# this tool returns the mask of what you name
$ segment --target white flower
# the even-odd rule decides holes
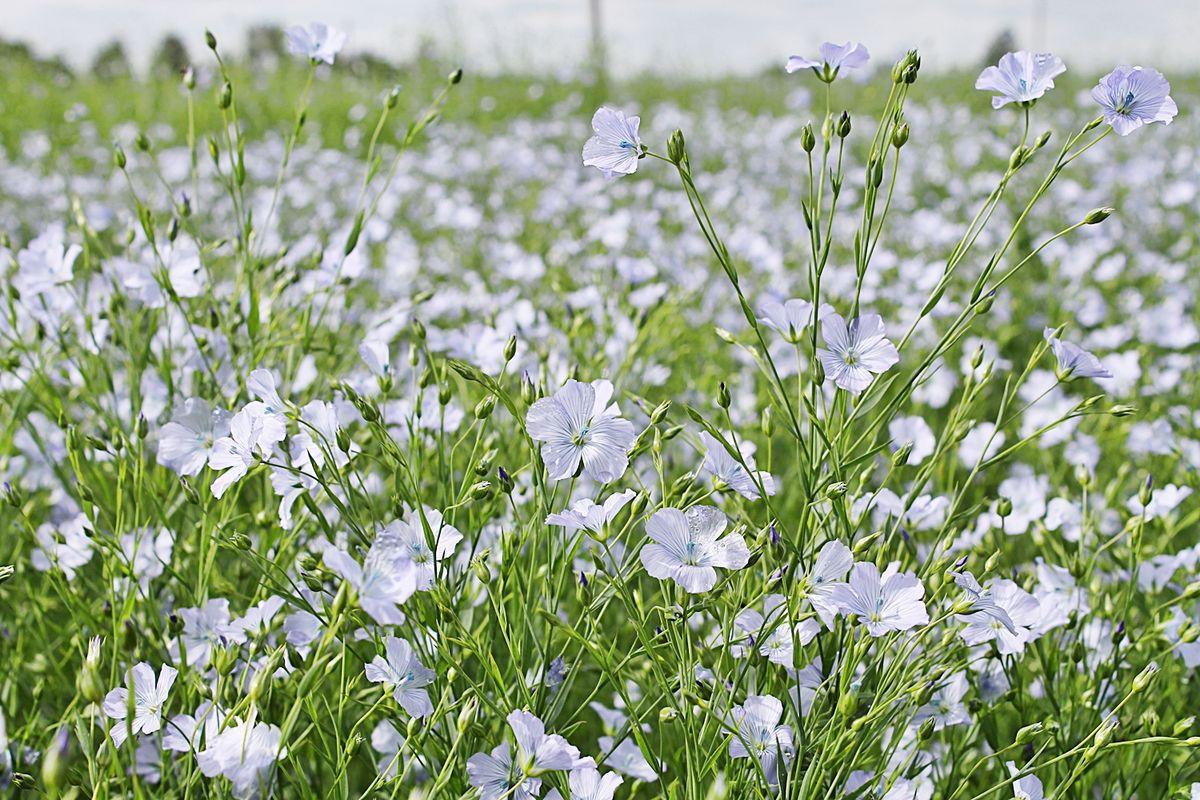
[[[198,608],[183,608],[177,612],[183,621],[183,630],[179,641],[172,646],[172,654],[177,657],[181,656],[180,646],[186,654],[186,663],[190,666],[204,667],[208,662],[213,647],[234,640],[244,639],[244,633],[230,627],[231,618],[228,600],[223,598],[215,598]]]
[[[60,569],[68,580],[73,580],[77,569],[90,562],[93,552],[93,544],[90,534],[90,522],[85,514],[78,514],[58,525],[48,522],[39,526],[35,533],[38,546],[31,553],[31,561],[34,567],[40,571],[48,571],[54,568]]]
[[[886,337],[886,331],[881,317],[876,314],[862,315],[851,320],[848,325],[839,314],[831,313],[822,319],[822,333],[826,346],[817,351],[827,376],[839,387],[853,394],[859,394],[869,386],[873,375],[884,372],[899,361],[898,351]]]
[[[197,755],[197,762],[203,775],[210,778],[221,774],[232,782],[234,796],[242,800],[246,800],[268,794],[269,781],[277,758],[284,758],[287,754],[286,748],[281,748],[281,730],[276,726],[249,721],[225,727],[216,737],[209,738],[208,747]]]
[[[1032,628],[1038,624],[1041,613],[1040,605],[1035,597],[1022,589],[1011,580],[1000,579],[989,582],[988,593],[991,604],[1004,613],[1005,619],[995,610],[989,607],[958,618],[967,625],[961,632],[964,642],[972,646],[995,640],[999,653],[1005,655],[1022,653],[1026,644],[1034,638]]]
[[[794,648],[796,644],[806,646],[819,632],[820,625],[815,618],[808,618],[794,624],[788,624],[790,614],[785,596],[777,594],[770,594],[763,598],[763,612],[749,607],[740,612],[734,620],[734,626],[744,635],[744,640],[735,643],[731,650],[738,658],[745,653],[748,645],[758,644],[758,653],[774,663],[791,669],[795,668]]]
[[[857,69],[865,66],[869,59],[869,52],[865,46],[857,42],[849,42],[839,45],[833,42],[824,42],[819,48],[819,58],[812,59],[797,55],[790,56],[785,66],[786,71],[790,74],[810,67],[822,80],[832,81],[841,69]]]
[[[903,631],[930,622],[923,600],[924,586],[916,576],[898,572],[898,567],[891,565],[882,575],[874,563],[857,562],[852,569],[849,583],[836,585],[833,594],[834,601],[843,615],[856,615],[874,638],[895,631]]]
[[[934,719],[935,729],[940,730],[946,727],[961,724],[968,724],[971,720],[963,700],[969,688],[965,672],[959,671],[952,675],[932,693],[928,704],[918,709],[913,718],[913,724],[918,725],[926,719]]]
[[[759,316],[762,321],[780,333],[787,342],[794,344],[800,342],[802,332],[812,324],[812,303],[803,299],[793,298],[782,302],[771,299],[762,302],[759,307]],[[822,303],[818,313],[818,321],[822,320],[830,314],[835,313],[833,307],[827,303]]]
[[[260,443],[263,432],[264,416],[259,413],[255,413],[247,408],[234,415],[230,423],[230,436],[221,437],[214,442],[208,462],[211,469],[225,470],[211,485],[212,494],[217,498],[221,498],[231,485],[245,476],[256,459],[255,453],[260,447]]]
[[[593,135],[585,144],[583,151],[583,165],[596,167],[608,178],[636,173],[642,146],[638,131],[641,119],[637,116],[627,117],[622,111],[602,106],[595,113],[592,120]]]
[[[228,436],[230,428],[230,413],[220,409],[213,409],[204,399],[193,397],[185,400],[181,409],[177,410],[171,421],[162,426],[159,432],[157,453],[159,462],[183,476],[192,476],[198,474],[210,458],[216,440]]]
[[[853,556],[850,548],[840,541],[832,540],[822,546],[807,577],[808,591],[807,596],[814,609],[827,627],[832,627],[838,608],[834,588],[839,585],[854,564]]]
[[[14,279],[14,285],[23,297],[31,299],[72,280],[74,263],[83,250],[79,245],[65,245],[62,230],[52,228],[41,234],[17,254],[18,271]]]
[[[584,766],[594,766],[589,759],[581,759],[579,751],[560,735],[546,733],[544,723],[532,713],[522,710],[513,710],[506,719],[513,731],[517,747],[517,764],[525,775],[536,776],[549,771],[562,771]]]
[[[1023,777],[1018,778],[1012,783],[1014,800],[1044,800],[1044,788],[1042,782],[1034,774],[1028,774]],[[1005,764],[1011,777],[1021,774],[1022,770],[1018,768],[1014,762],[1009,761]],[[1196,797],[1196,792],[1194,787],[1191,796]]]
[[[611,772],[603,775],[596,769],[589,767],[572,770],[569,776],[569,782],[570,792],[568,800],[612,800],[614,792],[623,782],[623,778],[618,774]],[[556,790],[552,790],[546,795],[545,800],[563,800],[560,793]]]
[[[391,369],[390,355],[387,343],[376,339],[368,339],[363,341],[359,348],[360,356],[372,374],[379,378],[384,378],[390,375]]]
[[[432,588],[439,564],[452,557],[463,536],[456,528],[444,523],[442,513],[426,506],[423,511],[424,524],[417,512],[413,512],[415,518],[412,524],[397,519],[379,530],[374,546],[384,550],[389,549],[400,557],[411,561],[416,569],[417,589],[423,591]],[[428,539],[425,530],[426,524],[431,534]]]
[[[161,727],[162,711],[178,671],[169,665],[162,665],[156,681],[153,669],[144,661],[133,667],[126,675],[126,686],[113,689],[103,698],[102,709],[108,718],[119,721],[109,730],[113,741],[119,748],[130,733],[137,735],[157,732]],[[131,692],[133,719],[129,720]]]
[[[779,724],[783,710],[782,702],[772,696],[749,696],[743,705],[733,708],[734,735],[730,742],[729,755],[735,759],[753,757],[759,761],[766,776],[771,783],[775,782],[778,757],[781,753],[786,762],[793,754],[793,740],[791,727]]]
[[[1045,328],[1044,335],[1057,361],[1058,373],[1066,380],[1077,378],[1113,378],[1112,373],[1103,367],[1099,359],[1091,353],[1076,345],[1053,336],[1054,329]]]
[[[162,528],[156,532],[150,528],[143,528],[121,535],[118,541],[123,562],[132,577],[136,579],[139,587],[143,592],[147,591],[151,581],[161,576],[172,555],[175,536],[172,531]],[[126,577],[118,577],[118,583],[123,585]]]
[[[289,52],[306,57],[315,63],[322,62],[332,65],[336,56],[346,42],[346,34],[322,23],[312,22],[307,27],[298,25],[287,28],[285,34]]]
[[[552,480],[562,480],[574,476],[581,466],[588,476],[600,483],[609,483],[621,477],[628,467],[628,452],[637,437],[633,424],[620,417],[616,404],[608,405],[614,391],[611,382],[602,380],[586,383],[569,380],[554,396],[540,399],[531,406],[526,417],[526,428],[531,438],[544,444],[541,454]]]
[[[658,773],[642,753],[635,741],[627,737],[616,743],[613,736],[603,736],[598,738],[597,743],[604,756],[603,763],[615,770],[636,780],[648,783],[656,781],[658,777]]]
[[[759,487],[760,483],[767,496],[774,496],[776,489],[774,479],[769,473],[756,471],[753,456],[755,449],[754,443],[744,440],[739,442],[742,464],[727,450],[724,444],[706,432],[700,432],[699,437],[705,450],[705,456],[701,467],[702,471],[723,482],[730,488],[749,500],[757,500],[760,496]]]
[[[433,681],[435,673],[422,665],[407,640],[389,636],[385,640],[386,659],[378,655],[365,668],[366,678],[373,683],[384,683],[392,687],[395,700],[413,717],[427,717],[433,714],[434,708],[425,687]]]
[[[1147,520],[1153,519],[1171,514],[1177,506],[1192,494],[1192,489],[1185,486],[1181,487],[1173,484],[1168,484],[1154,490],[1150,502],[1144,506],[1137,495],[1130,498],[1127,502],[1126,506],[1133,514],[1138,515],[1144,514]]]
[[[975,89],[996,92],[992,99],[993,108],[998,109],[1009,103],[1031,103],[1044,95],[1047,90],[1054,88],[1054,78],[1065,72],[1066,68],[1061,59],[1049,53],[1033,53],[1024,51],[1006,53],[996,66],[989,66],[982,71],[975,84]]]
[[[601,505],[588,498],[582,498],[573,503],[570,509],[548,515],[545,522],[549,525],[562,527],[571,532],[586,530],[599,533],[607,523],[613,519],[626,504],[636,496],[635,490],[629,489],[609,495]]]
[[[726,526],[726,518],[718,509],[707,506],[693,507],[686,512],[671,508],[660,509],[652,515],[646,523],[646,533],[652,541],[644,546],[640,552],[641,561],[649,575],[662,580],[671,579],[690,593],[706,592],[716,584],[718,575],[715,567],[739,570],[749,562],[750,553],[741,534],[734,533],[719,539]]]
[[[470,784],[480,790],[480,800],[530,800],[540,792],[541,783],[540,779],[524,776],[512,758],[512,747],[506,742],[494,748],[489,754],[477,753],[469,758],[467,764],[467,773]]]
[[[361,566],[347,552],[330,547],[324,554],[325,564],[349,582],[357,590],[360,607],[380,625],[400,624],[406,618],[398,606],[408,600],[417,589],[417,568],[410,559],[401,557],[392,549],[373,546],[368,552]]]

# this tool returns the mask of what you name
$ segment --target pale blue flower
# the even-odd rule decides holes
[[[819,49],[819,57],[815,59],[794,55],[789,58],[785,66],[786,71],[790,74],[810,67],[821,80],[831,83],[837,76],[841,69],[857,69],[866,65],[870,57],[867,48],[858,42],[849,42],[839,45],[832,42],[824,42]]]
[[[1146,124],[1157,122],[1169,124],[1178,112],[1177,105],[1169,95],[1170,85],[1163,75],[1154,69],[1121,65],[1102,78],[1091,94],[1094,100],[1102,107],[1104,121],[1119,135],[1124,136]]]
[[[1024,51],[1006,53],[996,66],[989,66],[982,71],[975,84],[976,89],[995,92],[992,101],[993,108],[998,109],[1009,103],[1032,103],[1054,87],[1054,78],[1065,72],[1066,68],[1061,59],[1049,53],[1033,53]]]

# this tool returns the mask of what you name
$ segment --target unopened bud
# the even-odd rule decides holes
[[[668,159],[674,164],[678,165],[682,163],[686,155],[685,140],[681,130],[677,129],[670,135],[667,144],[667,151]]]
[[[1102,207],[1092,210],[1084,219],[1084,223],[1088,225],[1093,225],[1105,221],[1116,209],[1109,207]]]

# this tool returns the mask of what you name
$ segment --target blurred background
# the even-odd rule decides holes
[[[89,69],[104,59],[125,58],[134,71],[146,71],[158,60],[203,52],[203,30],[210,27],[222,42],[244,50],[278,46],[277,26],[323,20],[350,33],[348,51],[400,64],[427,55],[458,63],[475,73],[551,71],[564,78],[598,61],[611,76],[625,78],[644,73],[714,77],[778,69],[789,54],[811,52],[822,40],[860,40],[883,62],[911,47],[920,47],[926,69],[975,68],[992,52],[1016,48],[1054,51],[1073,68],[1096,70],[1126,60],[1172,70],[1200,67],[1200,0],[848,0],[368,0],[4,0],[0,37],[10,47],[22,42],[38,59],[57,60],[74,70]]]

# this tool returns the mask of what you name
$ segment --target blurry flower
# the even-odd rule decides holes
[[[362,342],[359,348],[359,355],[373,375],[380,378],[387,377],[390,373],[391,368],[390,355],[387,343],[376,339],[367,339]]]
[[[612,494],[601,505],[588,498],[583,498],[573,503],[570,509],[550,514],[546,519],[546,524],[565,528],[569,533],[585,529],[594,532],[600,532],[636,494],[632,489]]]
[[[628,117],[622,111],[603,106],[595,112],[592,121],[593,135],[585,144],[583,151],[583,166],[595,166],[608,178],[635,173],[642,153],[642,145],[638,131],[641,117],[636,116]]]
[[[662,580],[671,579],[690,593],[706,592],[716,584],[718,575],[715,568],[738,569],[745,567],[749,560],[750,553],[741,534],[734,533],[719,539],[726,526],[726,518],[718,509],[707,506],[693,507],[686,512],[671,508],[663,508],[654,513],[646,523],[646,532],[651,541],[641,549],[641,561],[649,575]]]
[[[998,65],[985,68],[976,81],[975,89],[996,92],[992,99],[993,108],[998,109],[1009,103],[1031,103],[1044,95],[1047,90],[1054,88],[1054,78],[1065,72],[1066,68],[1061,59],[1049,53],[1033,53],[1025,51],[1009,52],[1001,57]]]
[[[197,756],[197,762],[202,773],[207,777],[224,776],[232,782],[234,796],[240,800],[246,800],[268,794],[269,782],[276,760],[287,756],[287,748],[281,748],[281,731],[277,726],[247,721],[226,727],[215,737],[208,742],[208,747]]]
[[[907,445],[911,446],[905,463],[909,465],[918,465],[934,452],[937,440],[932,430],[928,424],[922,417],[914,415],[903,417],[897,417],[889,423],[888,431],[892,441],[891,446],[893,450],[897,450]]]
[[[762,302],[759,307],[759,318],[766,324],[780,333],[787,342],[795,344],[801,340],[801,332],[812,324],[812,303],[802,299],[793,298],[782,302],[771,299]],[[829,303],[822,303],[818,315],[818,322],[835,311]]]
[[[755,468],[753,454],[755,447],[753,443],[745,440],[739,441],[739,447],[745,467],[729,453],[724,444],[706,432],[700,432],[699,437],[705,449],[702,471],[725,483],[730,488],[749,500],[756,500],[760,498],[759,484],[768,495],[774,495],[776,490],[774,479],[768,472],[752,472]]]
[[[199,473],[211,456],[216,440],[229,435],[231,415],[227,411],[212,408],[206,400],[196,397],[186,399],[181,408],[177,409],[171,421],[162,426],[158,433],[158,461],[183,476],[192,476]]]
[[[526,427],[530,437],[544,444],[541,452],[552,480],[562,480],[574,476],[581,466],[588,476],[600,483],[608,483],[619,479],[628,467],[628,452],[637,437],[633,424],[620,417],[616,404],[608,405],[613,393],[613,385],[608,380],[599,380],[589,383],[569,380],[554,396],[540,399],[531,406],[526,417]]]
[[[567,800],[612,800],[614,792],[623,783],[623,777],[613,772],[602,775],[598,770],[590,767],[585,767],[571,771],[569,778],[570,793]],[[546,795],[545,800],[564,800],[557,790],[552,790]]]
[[[817,351],[828,378],[833,380],[837,386],[855,395],[865,390],[872,380],[872,375],[884,372],[900,360],[896,347],[886,338],[886,331],[881,317],[876,314],[862,315],[851,320],[848,324],[839,314],[831,313],[822,319],[822,333],[826,346]]]
[[[1044,335],[1057,361],[1058,373],[1065,379],[1082,378],[1109,378],[1113,377],[1111,372],[1104,368],[1096,356],[1076,345],[1053,336],[1054,329],[1045,328]]]
[[[373,683],[384,683],[392,687],[395,700],[413,717],[429,717],[435,710],[425,687],[437,677],[434,672],[421,664],[408,641],[389,635],[385,640],[386,659],[378,655],[365,668],[366,679]]]
[[[819,49],[819,58],[812,59],[796,55],[790,56],[784,67],[789,74],[810,67],[823,81],[830,82],[835,79],[841,69],[857,69],[866,65],[870,56],[866,47],[856,42],[849,42],[840,45],[830,42],[824,42]]]
[[[60,524],[49,522],[40,525],[35,532],[35,538],[38,546],[31,552],[31,562],[38,571],[47,571],[54,568],[60,569],[68,580],[75,578],[76,570],[85,565],[91,560],[93,552],[93,542],[90,536],[90,523],[86,515],[78,514]]]
[[[307,27],[298,25],[287,28],[285,34],[289,52],[306,57],[315,63],[322,62],[332,65],[336,56],[346,42],[346,34],[322,23],[312,22]]]
[[[327,566],[346,580],[357,591],[359,603],[363,610],[381,625],[401,624],[406,618],[398,606],[408,600],[417,589],[418,570],[411,560],[401,557],[392,549],[373,546],[368,552],[361,566],[345,551],[332,548],[325,550],[324,559]]]
[[[1121,65],[1103,77],[1092,91],[1092,98],[1102,107],[1104,122],[1110,125],[1119,135],[1124,136],[1146,124],[1157,122],[1169,124],[1178,112],[1176,104],[1169,95],[1170,84],[1161,73],[1153,69]]]

